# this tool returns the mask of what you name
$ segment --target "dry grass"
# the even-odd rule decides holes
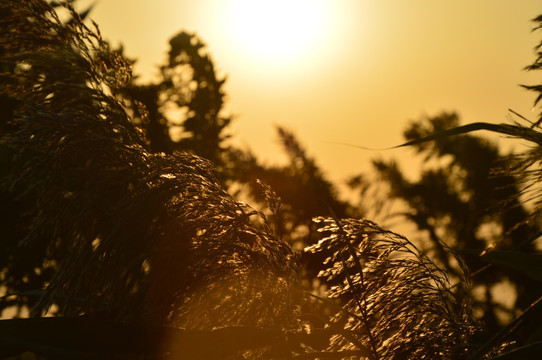
[[[477,327],[471,316],[466,294],[469,284],[466,278],[461,279],[461,285],[453,291],[447,275],[405,238],[392,232],[382,229],[368,220],[338,220],[318,217],[317,222],[321,225],[320,230],[326,236],[317,244],[305,250],[312,252],[322,252],[330,254],[326,262],[329,268],[319,273],[322,278],[338,283],[327,292],[330,297],[341,298],[347,302],[343,309],[335,315],[330,326],[344,328],[347,334],[339,334],[332,338],[330,350],[364,350],[369,352],[368,359],[403,359],[407,358],[426,359],[453,359],[466,354],[469,341]]]
[[[61,313],[67,315],[106,313],[114,319],[173,325],[199,329],[238,325],[291,327],[299,300],[297,260],[288,245],[275,238],[260,213],[236,201],[221,188],[212,165],[202,158],[189,154],[153,155],[147,151],[147,141],[132,123],[117,95],[130,76],[129,62],[110,50],[97,31],[86,27],[75,12],[70,25],[63,24],[43,1],[3,1],[1,10],[9,15],[3,18],[3,28],[11,30],[2,34],[3,61],[14,71],[3,74],[6,85],[1,89],[18,103],[12,122],[14,129],[3,138],[3,145],[14,154],[11,173],[4,183],[20,196],[35,201],[29,217],[32,221],[24,244],[30,250],[39,245],[48,249],[44,262],[54,262],[58,270],[50,282],[45,295],[32,313],[40,315],[53,303],[60,305]]]

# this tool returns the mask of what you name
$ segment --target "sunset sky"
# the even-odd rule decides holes
[[[232,129],[235,141],[254,150],[260,157],[270,162],[280,161],[282,157],[273,125],[279,124],[293,130],[332,180],[338,181],[369,168],[369,159],[382,156],[409,159],[410,150],[366,151],[337,144],[348,143],[377,148],[392,146],[402,142],[402,132],[408,122],[425,114],[435,115],[442,111],[458,111],[464,123],[483,121],[496,123],[510,121],[507,109],[512,109],[531,119],[535,119],[537,112],[532,109],[534,96],[517,85],[539,83],[539,74],[526,72],[522,69],[534,60],[533,47],[540,41],[540,33],[533,33],[531,19],[542,13],[542,2],[538,0],[505,1],[499,0],[456,0],[452,1],[412,0],[277,0],[273,1],[237,0],[98,0],[91,14],[106,38],[116,45],[123,43],[127,55],[138,59],[135,70],[143,82],[152,79],[158,65],[165,61],[169,39],[182,29],[196,33],[206,43],[220,74],[226,76],[227,112],[235,117]],[[84,0],[76,3],[80,11],[94,1]]]

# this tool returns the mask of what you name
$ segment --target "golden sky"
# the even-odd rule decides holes
[[[407,121],[442,111],[458,111],[464,123],[481,121],[498,123],[508,121],[507,109],[511,108],[533,120],[538,112],[532,110],[534,96],[517,85],[540,83],[538,74],[524,72],[523,68],[534,60],[533,47],[540,41],[540,33],[533,33],[531,19],[542,13],[542,2],[538,0],[505,1],[501,0],[290,0],[261,1],[255,0],[98,0],[90,16],[99,24],[103,35],[115,45],[124,44],[126,55],[139,59],[134,71],[145,81],[153,78],[157,66],[165,60],[169,39],[182,29],[197,33],[207,45],[220,73],[228,78],[224,88],[228,95],[227,112],[236,117],[232,129],[236,141],[250,147],[261,157],[271,162],[280,161],[281,157],[273,125],[280,124],[294,131],[331,179],[339,180],[367,169],[371,158],[382,156],[407,159],[413,154],[408,150],[370,152],[340,145],[333,142],[351,143],[374,148],[388,147],[400,143]],[[80,10],[94,1],[83,0],[76,2]]]

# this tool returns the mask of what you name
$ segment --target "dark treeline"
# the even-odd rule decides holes
[[[444,113],[411,122],[403,134],[411,149],[427,161],[417,182],[407,179],[396,162],[373,161],[373,173],[362,173],[346,181],[363,202],[345,201],[295,135],[283,126],[276,133],[289,160],[285,166],[268,166],[249,150],[233,146],[228,133],[232,118],[224,114],[225,80],[216,73],[212,58],[197,35],[181,31],[170,39],[168,56],[155,81],[143,84],[130,74],[137,61],[124,57],[122,48],[114,50],[91,24],[69,6],[36,0],[5,0],[0,6],[1,39],[0,144],[0,272],[1,286],[0,311],[16,318],[0,321],[0,359],[30,351],[42,358],[278,358],[443,359],[536,358],[542,351],[541,298],[542,262],[534,244],[541,234],[539,189],[541,136],[540,122],[528,123],[462,127],[456,113]],[[482,127],[501,132],[533,145],[524,154],[504,155],[493,142],[469,133]],[[404,221],[420,230],[413,242],[368,220],[367,216]],[[498,301],[494,287],[507,283],[515,297],[512,307]],[[388,213],[386,203],[401,202],[402,213]],[[60,20],[55,12],[62,6],[67,6],[70,20]],[[541,49],[529,70],[540,70]],[[527,87],[542,96],[541,86]],[[28,312],[30,319],[17,319]],[[253,208],[239,199],[252,201]]]

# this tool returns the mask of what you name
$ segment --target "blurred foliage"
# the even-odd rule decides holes
[[[229,137],[225,132],[226,128],[231,122],[231,118],[223,116],[224,94],[222,87],[226,80],[217,78],[213,62],[204,49],[204,45],[195,35],[183,31],[171,38],[167,64],[161,66],[159,78],[155,83],[141,85],[132,80],[124,89],[124,98],[133,114],[133,121],[140,126],[149,142],[151,152],[163,152],[169,155],[175,151],[184,151],[191,152],[212,161],[224,173],[226,147],[223,142]]]
[[[469,134],[458,137],[441,137],[436,140],[411,145],[417,152],[425,156],[426,163],[419,180],[411,181],[404,176],[395,162],[374,161],[374,165],[384,180],[390,184],[390,196],[402,199],[409,206],[403,216],[425,234],[424,239],[427,247],[451,275],[458,271],[456,263],[443,246],[447,244],[455,250],[472,249],[519,250],[527,252],[534,252],[533,242],[528,241],[540,235],[540,223],[529,221],[529,212],[522,204],[516,178],[511,173],[495,170],[499,166],[506,166],[506,156],[500,155],[497,147],[487,140]],[[474,286],[479,286],[483,295],[476,299],[475,306],[482,311],[484,323],[495,331],[499,326],[498,313],[503,311],[512,316],[542,295],[542,291],[534,280],[508,268],[493,267],[489,270],[483,270],[488,262],[478,256],[465,256],[466,263],[471,272],[477,272],[473,279]],[[444,114],[412,123],[405,132],[406,141],[412,141],[459,126],[458,115],[451,113]],[[509,281],[518,295],[512,308],[507,308],[496,301],[490,288],[504,281]]]
[[[168,58],[155,82],[142,84],[130,76],[134,60],[125,59],[122,48],[114,50],[102,38],[96,26],[87,26],[82,17],[69,4],[8,0],[0,3],[0,49],[1,90],[0,153],[0,224],[3,234],[0,245],[0,276],[3,292],[0,309],[31,310],[31,319],[0,320],[0,359],[28,351],[45,358],[192,359],[300,358],[421,359],[537,358],[542,335],[539,255],[532,244],[539,236],[541,134],[538,121],[525,125],[475,123],[460,127],[457,114],[444,114],[412,123],[405,133],[407,144],[428,160],[418,181],[407,180],[395,162],[374,161],[382,183],[389,184],[389,199],[362,173],[347,184],[370,202],[346,202],[293,133],[280,126],[276,131],[289,162],[283,166],[268,166],[249,150],[236,148],[227,140],[231,118],[223,113],[225,79],[217,76],[211,57],[195,34],[181,32],[171,38]],[[403,216],[418,227],[425,240],[418,244],[360,217],[384,210],[395,197],[409,205]],[[465,133],[483,129],[503,133],[535,145],[523,153],[504,157],[493,143]],[[512,308],[506,309],[493,299],[491,287],[505,280],[511,282],[518,296]],[[503,309],[513,320],[503,325],[497,319]],[[63,6],[71,16],[61,21],[55,10]],[[238,200],[241,196],[258,203],[259,211]],[[539,70],[539,56],[529,70]],[[531,198],[531,208],[524,206],[524,198]],[[525,87],[542,94],[537,85]],[[482,299],[474,291],[482,287]]]

